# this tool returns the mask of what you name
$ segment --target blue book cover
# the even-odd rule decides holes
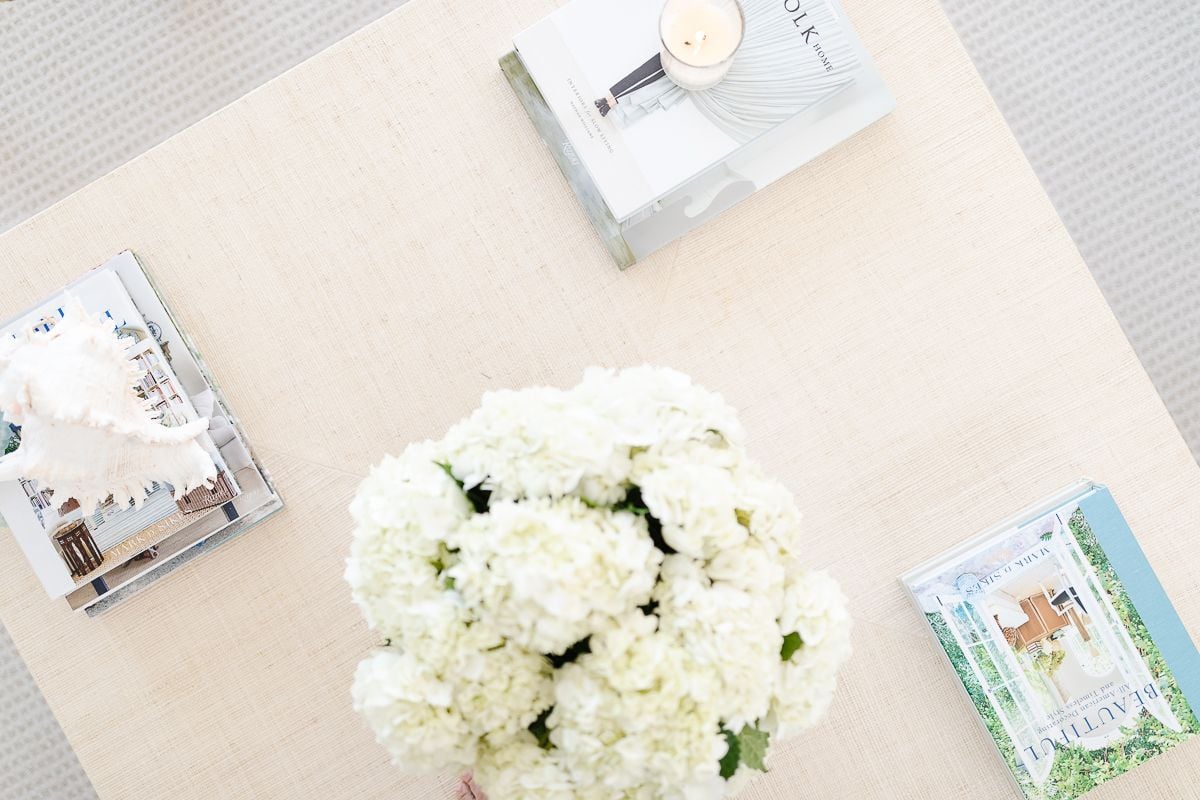
[[[1200,702],[1200,656],[1106,486],[1082,482],[1034,509],[992,529],[902,577],[1024,797],[1034,800],[1069,800],[1200,733],[1195,709]]]

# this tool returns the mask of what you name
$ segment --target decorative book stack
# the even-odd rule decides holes
[[[744,37],[718,83],[695,91],[682,88],[678,61],[667,54],[664,3],[641,0],[575,0],[516,37],[513,51],[500,58],[501,67],[618,266],[626,268],[883,117],[896,103],[836,0],[741,0]]]
[[[902,578],[1022,795],[1027,800],[1069,800],[1200,734],[1200,655],[1107,488],[1085,480],[1011,518]]]
[[[114,349],[116,364],[128,363],[128,374],[112,374],[113,386],[141,408],[152,433],[195,429],[198,456],[210,480],[179,492],[160,478],[135,487],[132,500],[67,497],[26,474],[0,481],[0,512],[50,597],[65,597],[71,608],[95,614],[128,597],[190,559],[241,532],[282,507],[270,479],[254,457],[245,436],[197,353],[178,329],[173,318],[133,254],[126,251],[0,327],[4,367],[12,371],[11,349],[23,342],[37,342],[86,318]],[[95,418],[64,439],[55,440],[63,474],[95,455]],[[6,464],[29,446],[47,442],[45,425],[34,431],[0,415],[0,439]],[[35,361],[30,371],[43,373],[47,386],[58,385],[47,364]],[[103,418],[101,403],[87,400],[81,406],[89,413]],[[62,451],[73,446],[74,458]]]

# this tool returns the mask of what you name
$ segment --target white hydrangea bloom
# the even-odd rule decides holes
[[[779,482],[764,476],[756,466],[746,464],[737,475],[736,505],[744,515],[752,535],[769,548],[772,553],[785,557],[797,555],[800,548],[801,516],[791,492]]]
[[[552,670],[545,658],[515,646],[481,625],[448,624],[442,631],[442,636],[429,636],[408,649],[396,646],[379,651],[360,665],[354,688],[355,706],[368,718],[378,737],[399,761],[408,762],[407,769],[426,771],[411,761],[413,751],[430,760],[430,771],[457,762],[443,762],[428,753],[430,747],[445,747],[443,740],[435,736],[433,744],[425,742],[430,714],[442,720],[441,732],[475,742],[485,737],[499,743],[526,732],[529,725],[553,703]],[[454,752],[464,752],[465,745],[455,745]]]
[[[553,702],[552,670],[544,657],[526,650],[493,634],[482,633],[484,627],[476,625],[469,629],[452,656],[440,665],[443,674],[451,675],[454,694],[454,704],[475,735],[501,742],[524,732]]]
[[[651,514],[661,523],[663,540],[673,549],[694,558],[709,558],[723,550],[740,547],[748,539],[749,531],[737,520],[734,489],[729,471],[719,467],[682,461],[671,461],[651,470],[639,478],[641,496]]]
[[[767,716],[773,689],[770,678],[780,667],[782,636],[776,620],[776,608],[764,594],[744,590],[727,582],[711,581],[699,563],[689,558],[677,555],[666,557],[654,595],[659,604],[655,612],[660,618],[659,634],[672,638],[674,648],[688,654],[692,672],[701,671],[712,679],[706,695],[708,704],[728,729],[737,731]]]
[[[362,610],[369,624],[387,637],[399,636],[407,623],[431,613],[430,607],[443,603],[444,580],[439,573],[439,563],[449,557],[444,543],[473,513],[464,494],[437,464],[439,453],[436,444],[425,442],[409,446],[401,457],[386,457],[363,481],[351,505],[351,513],[357,523],[345,574],[355,601]]]
[[[356,536],[355,546],[361,549],[377,548],[363,553],[357,560],[368,561],[386,559],[392,551],[433,558],[438,554],[440,544],[465,520],[471,516],[471,508],[464,494],[438,463],[444,461],[445,455],[436,443],[422,442],[408,447],[400,457],[385,456],[381,463],[371,469],[351,504],[350,511],[360,529],[378,535],[378,541],[359,542]]]
[[[826,650],[834,660],[844,660],[849,657],[851,620],[846,599],[837,581],[825,572],[799,570],[787,576],[784,601],[780,618],[780,626],[785,633],[794,631],[800,634],[806,648]]]
[[[520,391],[502,391],[485,394],[479,409],[448,432],[445,443],[455,476],[468,487],[478,486],[493,493],[497,499],[532,498],[555,498],[574,493],[596,503],[608,504],[618,501],[625,493],[623,482],[629,470],[630,448],[617,445],[614,426],[590,407],[574,401],[568,393],[550,387]]]
[[[655,471],[684,464],[709,467],[721,471],[723,481],[730,482],[730,492],[737,492],[738,475],[745,469],[747,464],[745,452],[739,447],[732,446],[718,434],[709,431],[698,434],[696,438],[683,441],[666,441],[650,447],[637,449],[632,456],[629,478],[633,484],[640,484],[645,475]]]
[[[786,570],[780,559],[772,554],[765,545],[752,537],[741,547],[722,550],[704,565],[704,573],[717,584],[726,583],[736,588],[762,597],[772,609],[782,609]]]
[[[593,637],[593,652],[558,670],[554,711],[549,715],[550,739],[581,786],[604,786],[611,797],[681,798],[718,778],[718,763],[727,748],[711,698],[712,683],[690,664],[689,656],[671,637],[653,633],[654,619],[634,612],[606,631]]]
[[[556,500],[503,501],[492,504],[488,515],[477,515],[459,530],[459,563],[448,571],[458,589],[482,621],[524,647],[539,653],[560,654],[611,618],[648,602],[662,556],[650,540],[645,519],[630,513],[591,508],[578,498],[569,497]]]
[[[599,786],[580,786],[564,766],[556,751],[542,749],[528,733],[499,747],[483,746],[475,770],[474,779],[490,798],[510,798],[522,800],[562,800],[567,797],[581,800],[611,800],[613,795]]]
[[[768,724],[773,730],[773,736],[780,740],[790,738],[813,726],[822,718],[832,702],[837,681],[837,672],[840,662],[824,657],[819,651],[805,652],[802,647],[782,669],[776,686]]]
[[[355,709],[362,714],[374,731],[379,742],[387,748],[396,764],[407,771],[430,772],[446,768],[464,768],[475,761],[477,741],[463,717],[453,706],[452,686],[414,656],[383,649],[360,663],[356,673],[352,691]]]
[[[619,371],[593,368],[586,371],[582,383],[571,392],[581,403],[595,409],[616,425],[621,442],[640,448],[656,447],[702,439],[713,431],[738,448],[744,443],[744,433],[735,411],[718,395],[694,384],[689,377],[673,370],[643,366]]]
[[[717,798],[728,797],[736,797],[750,784],[753,779],[762,775],[763,773],[757,770],[749,768],[743,764],[739,766],[735,774],[724,782],[723,794],[716,795]]]
[[[359,528],[345,574],[346,581],[351,585],[354,602],[359,606],[371,627],[379,630],[385,637],[395,635],[413,609],[426,602],[438,600],[442,592],[436,570],[427,559],[401,552],[387,543],[393,531]],[[385,559],[375,557],[382,552],[390,553]]]
[[[785,633],[796,632],[801,637],[802,645],[783,666],[772,704],[771,720],[778,738],[788,738],[815,724],[823,715],[832,701],[838,670],[849,657],[851,620],[845,598],[838,584],[824,572],[798,572],[788,578],[780,626]]]
[[[621,371],[591,370],[574,390],[540,389],[486,394],[480,409],[438,441],[415,444],[373,469],[351,505],[356,527],[345,574],[355,601],[386,646],[361,663],[353,685],[354,704],[403,769],[422,772],[475,765],[475,778],[494,800],[722,800],[758,773],[742,759],[729,781],[720,776],[730,737],[746,728],[747,752],[761,756],[766,731],[775,742],[814,723],[830,704],[839,667],[849,655],[849,616],[835,581],[800,565],[800,516],[790,492],[748,460],[737,415],[721,398],[674,371],[644,367]],[[787,633],[803,643],[784,663],[781,653]]]

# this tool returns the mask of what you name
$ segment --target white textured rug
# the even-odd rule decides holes
[[[14,0],[0,4],[0,231],[14,225],[143,152],[401,4],[404,0],[242,0]]]
[[[14,800],[79,800],[95,796],[89,781],[78,762],[62,731],[4,629],[0,626],[0,796]]]
[[[1200,377],[1194,368],[1200,353],[1200,61],[1200,5],[1193,0],[1100,0],[1086,5],[1025,0],[942,0],[972,56],[1194,451],[1200,453]],[[237,3],[224,0],[16,0],[0,4],[0,230],[16,224],[396,6],[404,0],[259,0]],[[72,800],[94,796],[67,743],[7,637],[0,630],[0,795],[21,799]]]

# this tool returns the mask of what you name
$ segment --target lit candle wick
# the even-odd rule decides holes
[[[703,44],[707,37],[707,35],[702,31],[697,31],[694,36],[693,57],[698,57]]]

